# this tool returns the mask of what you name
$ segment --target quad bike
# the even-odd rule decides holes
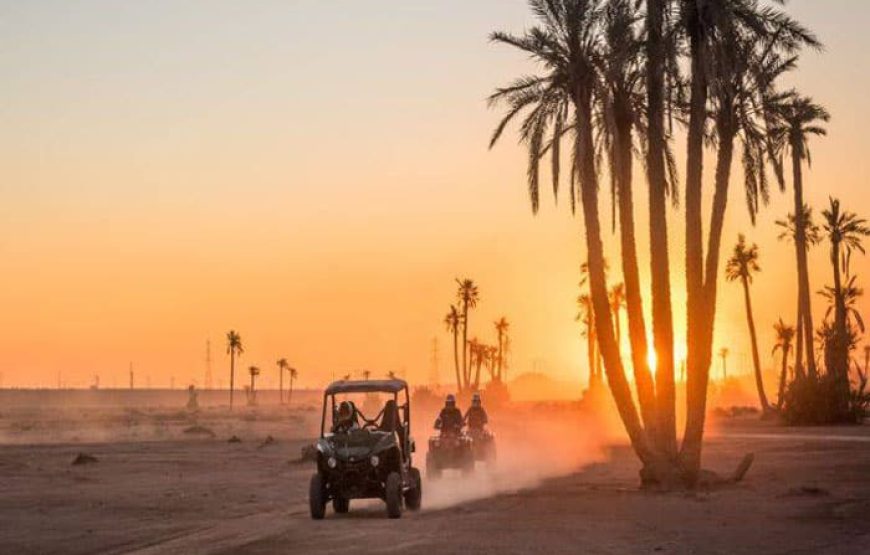
[[[331,501],[335,513],[348,513],[352,499],[378,498],[384,500],[389,518],[401,518],[403,506],[411,510],[419,510],[422,499],[422,482],[419,470],[413,466],[412,460],[415,444],[410,434],[410,401],[406,382],[398,379],[384,380],[346,381],[333,382],[325,391],[324,396],[320,437],[316,444],[317,454],[317,469],[310,482],[309,501],[311,519],[324,519],[327,503]],[[356,413],[362,420],[361,425],[345,431],[326,431],[327,414],[331,412],[334,423],[337,415],[336,395],[367,394],[373,393],[391,395],[380,414],[370,420],[360,413]],[[397,405],[401,393],[405,404]]]
[[[480,428],[469,428],[468,433],[472,443],[472,448],[474,455],[474,460],[486,463],[488,467],[494,466],[496,459],[496,446],[494,434],[485,426]]]
[[[438,479],[445,469],[458,469],[465,475],[473,473],[475,465],[475,458],[471,438],[461,430],[442,430],[440,434],[429,439],[426,461],[426,475],[432,479]]]

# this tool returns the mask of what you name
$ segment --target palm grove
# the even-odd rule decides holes
[[[796,208],[789,220],[795,247],[798,281],[795,344],[780,345],[784,357],[793,352],[796,362],[782,404],[809,402],[815,412],[825,398],[845,412],[856,393],[849,386],[849,351],[855,346],[857,320],[849,309],[849,297],[861,294],[844,265],[864,234],[863,221],[849,213],[854,229],[846,241],[841,231],[830,231],[835,282],[829,294],[833,315],[822,327],[825,373],[817,365],[807,262],[809,220],[803,202],[803,168],[808,159],[808,138],[823,134],[827,113],[810,99],[779,86],[782,75],[796,68],[800,50],[822,48],[815,35],[780,9],[783,2],[765,3],[747,0],[529,0],[537,24],[519,36],[495,31],[490,39],[520,50],[537,63],[537,73],[522,76],[491,94],[490,103],[505,110],[489,145],[497,143],[510,123],[517,122],[519,137],[528,150],[527,179],[532,211],[538,212],[542,163],[547,160],[556,198],[565,180],[571,210],[580,209],[584,221],[589,325],[619,414],[642,466],[641,481],[666,487],[697,485],[701,477],[701,458],[710,370],[723,230],[735,155],[742,166],[744,197],[753,223],[773,184],[784,190],[790,180]],[[676,426],[674,332],[667,217],[669,204],[679,211],[685,243],[687,347],[686,370],[686,424],[679,444]],[[621,357],[615,321],[619,313],[608,290],[599,201],[600,176],[606,168],[617,226],[630,355],[628,362]],[[644,168],[648,194],[651,291],[648,323],[641,289],[634,214],[633,163],[636,155]],[[751,332],[754,336],[749,289],[758,255],[743,240],[725,276],[743,284]],[[686,161],[684,182],[680,184],[674,154],[676,129],[684,129]],[[704,161],[712,155],[713,191],[704,191]],[[708,215],[703,208],[704,193],[713,194]],[[648,362],[650,349],[658,360],[653,373]],[[627,372],[631,370],[637,397],[633,395]],[[791,161],[791,179],[787,179],[786,160]],[[759,373],[759,394],[765,396]],[[571,160],[563,173],[563,158]]]

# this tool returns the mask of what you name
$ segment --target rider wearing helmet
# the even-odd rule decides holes
[[[351,401],[342,401],[340,404],[334,420],[333,433],[346,433],[359,427],[357,419],[357,413],[355,407]]]
[[[463,417],[461,412],[456,406],[456,400],[454,394],[448,394],[444,405],[435,423],[435,428],[441,430],[442,433],[459,433],[463,426]]]
[[[488,416],[482,405],[480,393],[475,392],[472,397],[472,402],[471,406],[466,413],[463,420],[468,427],[473,431],[482,431],[488,423]]]

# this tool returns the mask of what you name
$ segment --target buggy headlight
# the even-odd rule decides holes
[[[327,466],[332,469],[333,469],[337,466],[337,462],[335,458],[333,457],[329,457],[327,461]]]
[[[377,467],[379,464],[379,458],[377,455],[373,455],[370,460],[370,462],[373,467]]]

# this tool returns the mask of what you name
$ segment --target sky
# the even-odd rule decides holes
[[[204,383],[206,342],[210,340],[215,385],[228,382],[225,332],[237,329],[246,348],[240,364],[261,366],[265,386],[277,382],[276,360],[284,356],[298,369],[303,387],[320,387],[333,377],[369,369],[376,375],[394,371],[418,383],[430,380],[432,340],[438,339],[441,380],[452,376],[452,339],[441,322],[455,296],[455,277],[472,277],[480,287],[480,304],[470,319],[471,334],[494,343],[493,321],[504,315],[511,323],[511,373],[542,371],[559,380],[585,380],[585,353],[575,306],[583,248],[581,219],[546,196],[539,216],[531,215],[525,185],[525,154],[511,133],[491,151],[487,139],[500,115],[484,101],[493,88],[535,68],[521,53],[487,42],[492,30],[520,31],[533,22],[524,0],[414,2],[297,0],[240,2],[215,0],[134,2],[80,1],[0,2],[0,303],[0,372],[4,387],[88,386],[99,374],[102,385],[126,386],[130,362],[139,385]],[[848,0],[791,0],[788,10],[823,39],[825,52],[807,52],[789,83],[824,104],[833,113],[828,137],[811,143],[813,165],[806,177],[807,201],[819,210],[835,195],[849,209],[869,217],[866,189],[870,184],[867,97],[870,4]],[[793,249],[777,240],[775,221],[788,213],[792,197],[776,191],[753,229],[746,214],[739,168],[735,165],[724,242],[728,251],[741,231],[760,245],[762,272],[753,285],[763,364],[772,366],[773,321],[794,319]],[[715,347],[729,346],[736,371],[748,371],[749,351],[740,286],[721,282]],[[670,213],[678,355],[685,350],[680,212]],[[825,248],[811,252],[813,289],[831,280]],[[635,169],[639,228],[646,229],[645,184],[640,167]],[[643,284],[649,279],[646,232],[640,242]],[[860,257],[852,263],[859,279],[868,274],[868,259]],[[605,237],[611,260],[619,259],[615,235]],[[683,142],[676,144],[683,175]],[[816,320],[824,311],[816,299]]]

